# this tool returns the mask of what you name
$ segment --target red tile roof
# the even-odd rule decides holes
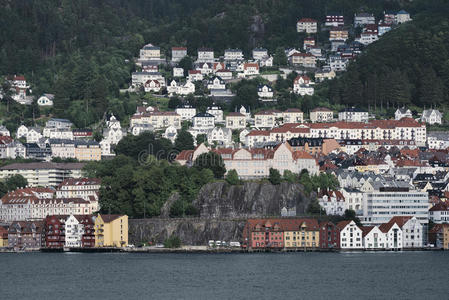
[[[310,18],[302,18],[297,22],[304,23],[316,23],[318,22],[314,19]]]

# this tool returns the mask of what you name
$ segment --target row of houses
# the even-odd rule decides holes
[[[261,249],[286,250],[317,249],[366,250],[396,250],[417,248],[421,248],[425,245],[424,240],[425,234],[423,225],[415,218],[411,216],[405,216],[403,217],[393,217],[389,221],[378,226],[365,226],[357,225],[353,220],[342,221],[336,224],[329,221],[318,222],[318,219],[308,218],[253,219],[248,219],[243,231],[243,244],[252,250]]]
[[[45,219],[37,221],[15,221],[5,226],[0,226],[0,248],[5,247],[17,250],[61,249],[68,248],[120,247],[128,246],[128,216],[124,215],[109,215],[105,214],[91,215],[81,215],[71,214],[69,215],[49,215]]]
[[[90,215],[99,210],[99,201],[98,203],[100,184],[100,180],[95,178],[71,178],[63,180],[56,188],[48,187],[30,187],[19,189],[6,193],[0,200],[0,221],[6,222],[35,220],[42,219],[49,215],[73,214],[78,215]]]

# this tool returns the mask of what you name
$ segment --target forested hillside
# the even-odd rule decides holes
[[[278,47],[300,47],[304,36],[296,33],[295,24],[299,17],[312,17],[322,22],[327,12],[342,12],[349,24],[355,11],[369,11],[380,17],[384,10],[406,8],[416,20],[387,35],[380,41],[371,45],[363,56],[354,64],[343,78],[334,82],[316,97],[331,104],[356,104],[360,103],[378,106],[411,101],[416,104],[436,104],[447,100],[448,64],[447,1],[435,1],[363,0],[305,0],[301,1],[281,0],[236,0],[218,1],[196,0],[127,0],[81,0],[77,1],[61,0],[0,0],[0,75],[25,74],[35,96],[46,92],[55,94],[55,106],[50,112],[53,116],[70,118],[78,127],[90,126],[101,119],[107,111],[112,111],[121,118],[134,112],[137,99],[124,94],[119,94],[119,88],[127,87],[134,67],[132,60],[142,45],[150,42],[160,46],[166,52],[173,46],[188,46],[190,54],[194,54],[197,48],[203,46],[212,47],[219,55],[227,47],[241,47],[247,54],[254,46],[264,46],[273,54]],[[37,117],[41,114],[37,106],[24,107],[14,103],[0,106],[0,115],[4,124],[13,129],[23,122],[30,124],[33,116]],[[438,17],[433,16],[435,11],[440,12]]]
[[[329,96],[331,103],[349,105],[368,105],[374,108],[408,105],[413,104],[420,107],[438,107],[449,104],[449,6],[447,0],[445,5],[441,4],[416,17],[414,21],[403,25],[382,37],[379,41],[370,45],[367,49],[348,69],[339,79],[332,82],[329,87]]]

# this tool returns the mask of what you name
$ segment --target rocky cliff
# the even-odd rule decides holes
[[[246,217],[287,216],[302,215],[311,200],[304,195],[302,186],[298,184],[282,183],[278,185],[272,185],[268,183],[248,182],[238,186],[232,186],[224,182],[216,182],[205,185],[200,191],[197,198],[194,202],[200,213],[200,218],[179,218],[175,219],[167,218],[165,213],[162,218],[142,219],[129,220],[129,242],[135,244],[151,241],[157,243],[162,243],[168,236],[177,235],[185,245],[205,245],[210,240],[240,241]]]
[[[201,190],[194,204],[199,210],[201,218],[239,218],[288,215],[290,216],[301,215],[305,212],[310,200],[305,196],[302,185],[283,182],[279,185],[273,185],[267,182],[262,183],[256,182],[246,182],[242,185],[232,186],[224,182],[216,182],[205,185]]]

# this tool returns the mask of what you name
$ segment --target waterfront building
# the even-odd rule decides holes
[[[333,223],[329,221],[325,222],[320,223],[319,241],[320,239],[319,246],[320,248],[325,249],[339,249],[340,247],[340,231],[338,227]]]
[[[351,220],[341,221],[337,225],[340,231],[340,249],[363,249],[363,233],[360,227],[357,226],[355,222]]]
[[[387,237],[385,233],[380,230],[378,226],[364,226],[361,228],[363,232],[363,242],[364,248],[368,250],[375,249],[386,249],[387,247]]]
[[[44,221],[15,221],[10,224],[8,231],[8,246],[14,249],[40,249],[42,246],[44,235],[43,237],[44,229]]]
[[[401,229],[394,218],[393,218],[387,223],[381,224],[379,227],[380,231],[382,231],[386,236],[386,242],[387,240],[386,248],[389,249],[402,249],[403,247],[402,231]]]
[[[319,247],[319,240],[320,228],[316,219],[294,219],[292,220],[287,220],[281,225],[284,225],[282,229],[284,230],[284,244],[285,248],[315,248]]]
[[[95,247],[123,247],[128,245],[128,215],[111,215],[99,214],[95,220]]]
[[[7,247],[8,247],[8,231],[7,227],[4,226],[0,226],[0,248]]]

